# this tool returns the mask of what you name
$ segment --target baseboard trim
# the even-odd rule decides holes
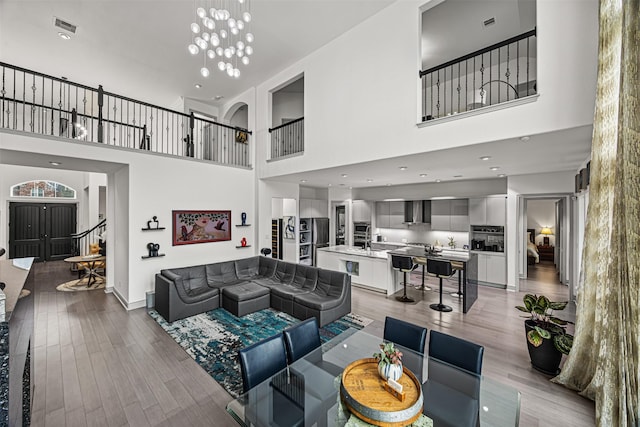
[[[126,300],[118,291],[114,286],[105,289],[105,292],[113,293],[121,304],[127,311],[134,310],[139,308],[146,307],[146,300],[141,300],[129,303]]]

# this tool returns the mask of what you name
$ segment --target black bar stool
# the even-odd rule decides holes
[[[431,304],[430,307],[432,309],[443,312],[448,312],[452,311],[452,307],[442,304],[443,278],[447,277],[451,277],[453,273],[451,262],[448,261],[438,260],[427,258],[427,269],[428,273],[435,275],[439,278],[439,304]]]
[[[462,262],[451,261],[452,269],[452,270],[458,274],[458,290],[459,291],[455,292],[449,294],[454,297],[461,298],[463,297],[462,284],[462,278],[464,266]]]
[[[392,267],[397,270],[403,272],[403,276],[404,290],[403,296],[396,297],[397,300],[403,302],[416,302],[413,298],[407,296],[406,289],[407,291],[407,273],[411,272],[417,268],[417,264],[414,264],[412,257],[408,256],[392,255]]]

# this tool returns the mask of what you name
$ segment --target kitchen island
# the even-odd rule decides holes
[[[432,259],[444,261],[452,261],[462,263],[463,267],[462,273],[463,313],[467,313],[477,298],[478,292],[478,254],[471,252],[464,252],[444,251],[440,253],[432,254],[428,254],[423,248],[408,246],[404,248],[388,251],[389,259],[391,259],[391,255],[411,256],[416,264],[426,265],[428,259]],[[393,285],[394,289],[400,289],[400,284],[395,282]]]
[[[316,264],[318,267],[348,273],[351,277],[351,281],[353,285],[362,287],[390,295],[396,291],[393,285],[393,272],[390,267],[389,258],[386,251],[376,250],[369,250],[343,245],[320,248],[317,251],[317,260]]]

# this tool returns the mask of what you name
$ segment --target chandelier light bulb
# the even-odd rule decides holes
[[[237,69],[234,69],[233,73],[233,77],[237,79],[238,78],[240,77],[240,70],[236,68]]]
[[[198,34],[200,32],[200,28],[198,24],[194,22],[195,23],[192,23],[190,27],[192,32],[195,34]]]
[[[244,21],[240,20],[237,20],[236,22],[236,26],[239,30],[243,30],[245,26]]]
[[[229,18],[227,22],[229,28],[235,28],[236,26],[236,20],[233,18]]]
[[[229,67],[231,68],[227,68],[227,72],[228,76],[233,77],[234,75],[234,71],[233,67]]]
[[[249,58],[250,57],[245,56],[241,58],[243,65],[248,65],[250,61]]]
[[[201,38],[206,41],[209,42],[210,38],[210,37],[209,33],[205,32],[203,32]]]
[[[204,50],[208,47],[208,43],[206,41],[199,37],[197,37],[195,41],[196,45],[201,49]]]
[[[207,51],[207,55],[210,59],[214,59],[216,56],[215,52],[211,49]]]
[[[189,53],[193,55],[197,55],[199,52],[199,48],[194,44],[190,44],[189,46],[188,44],[188,49]]]
[[[239,0],[237,1],[241,4],[244,4],[245,0]]]
[[[227,62],[225,66],[227,71],[232,70],[233,70],[233,65],[229,62],[228,64]]]
[[[223,61],[219,61],[217,65],[219,70],[222,71],[226,70],[225,69],[225,63]]]
[[[215,51],[218,56],[223,56],[224,52],[222,47],[220,46],[218,46]]]
[[[236,48],[234,46],[230,46],[229,49],[230,50],[232,55],[234,55],[236,52]]]
[[[206,12],[204,8],[200,7],[196,10],[197,15],[201,18],[204,18],[206,16]]]
[[[211,38],[211,44],[215,47],[216,47],[220,45],[220,41],[216,33],[215,35],[215,32]]]
[[[252,43],[254,40],[254,35],[251,33],[247,33],[245,37],[247,42],[250,43]]]
[[[223,20],[227,21],[230,17],[231,16],[229,11],[225,9],[224,11],[223,9]]]
[[[208,77],[210,72],[209,72],[208,68],[204,67],[202,67],[200,71],[202,76],[206,78],[207,77]]]
[[[237,27],[234,27],[230,29],[230,32],[234,35],[238,35],[239,33],[239,31]]]
[[[215,19],[217,10],[214,8],[210,8],[209,11],[210,17]]]
[[[236,47],[241,50],[242,49],[244,49],[245,45],[241,40],[240,40],[236,42]]]
[[[232,54],[229,48],[225,48],[224,51],[224,56],[227,58],[231,58]]]
[[[227,37],[227,31],[223,29],[221,29],[220,32],[220,37],[224,39],[228,38]]]
[[[236,55],[239,57],[243,57],[244,55],[244,51],[242,49],[238,49],[236,52]]]
[[[244,12],[242,15],[243,20],[247,23],[249,23],[250,22],[252,17],[250,13],[248,12]]]
[[[246,55],[252,55],[253,51],[253,50],[252,46],[249,46],[249,45],[245,47],[245,51]]]
[[[205,25],[209,30],[211,30],[215,29],[215,21],[212,19],[208,17],[206,17],[205,20],[206,20]]]

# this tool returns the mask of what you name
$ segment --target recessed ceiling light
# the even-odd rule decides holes
[[[308,181],[305,179],[300,180],[301,183],[305,183]]]
[[[61,164],[60,162],[52,161],[49,162],[49,163],[54,166],[60,166]]]
[[[212,99],[216,100],[220,100],[224,98],[225,97],[221,95],[217,95]]]
[[[528,136],[524,136],[520,137],[520,139],[522,142],[526,142],[530,140],[530,137]]]
[[[418,176],[425,178],[423,177],[427,177],[427,174],[425,173],[423,173]]]
[[[345,178],[349,175],[345,174],[341,174],[342,179],[343,178]]]
[[[441,179],[436,179],[435,181],[436,183],[440,183],[441,181]]]
[[[399,169],[403,171],[408,169],[408,167],[406,166],[400,166]]]
[[[492,158],[490,157],[492,156],[482,156],[484,157],[480,157],[480,160],[486,161]]]
[[[499,170],[500,168],[496,166],[492,166],[494,167],[490,167],[490,170],[495,171]]]
[[[202,85],[200,84],[196,84],[194,85],[196,89],[201,89],[202,87]]]
[[[498,174],[498,177],[502,177],[500,178],[505,177],[507,176],[504,174]]]
[[[63,32],[58,32],[58,36],[64,40],[70,40],[71,38],[72,37],[68,34]]]
[[[369,183],[373,182],[373,179],[368,179],[365,181]]]
[[[330,183],[329,182],[328,187],[331,187],[333,185]]]
[[[462,175],[455,175],[452,177],[456,178],[460,178],[464,176]]]

